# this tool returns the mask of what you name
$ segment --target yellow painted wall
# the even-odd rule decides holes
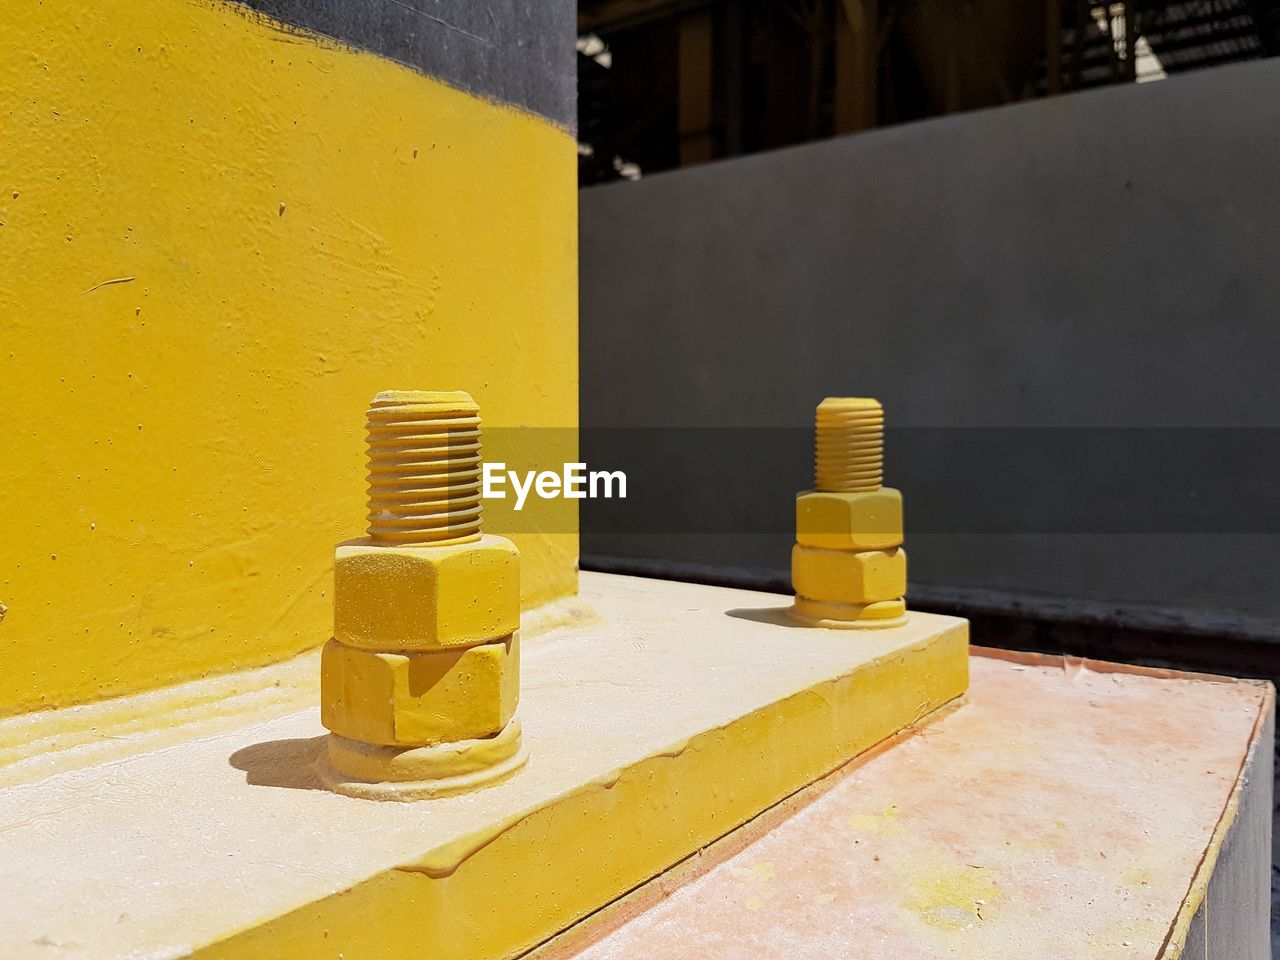
[[[325,641],[331,628],[331,552],[336,541],[361,534],[364,509],[363,410],[375,391],[387,388],[465,389],[477,397],[487,425],[577,426],[575,153],[572,137],[545,120],[470,96],[375,56],[283,32],[229,4],[174,0],[102,4],[63,0],[9,0],[0,37],[0,587],[0,715],[91,700],[284,658]],[[526,605],[575,590],[576,533],[520,533]]]

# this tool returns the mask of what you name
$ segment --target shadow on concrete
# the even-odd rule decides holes
[[[813,628],[792,618],[789,613],[790,606],[779,607],[745,608],[738,608],[725,611],[728,616],[740,619],[787,627],[806,629]]]
[[[325,789],[315,771],[315,765],[327,737],[322,736],[266,741],[242,748],[230,756],[229,763],[235,768],[245,772],[247,784],[292,789]]]

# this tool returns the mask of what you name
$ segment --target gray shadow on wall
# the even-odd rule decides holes
[[[293,789],[325,790],[315,771],[316,762],[323,750],[326,737],[322,736],[266,741],[244,747],[232,754],[229,759],[230,766],[246,773],[246,783],[251,785]]]

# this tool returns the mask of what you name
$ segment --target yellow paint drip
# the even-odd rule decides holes
[[[772,886],[775,874],[775,864],[771,861],[761,861],[752,865],[746,877],[750,892],[745,902],[745,906],[751,910],[758,910],[773,898],[774,892]]]
[[[910,895],[903,905],[927,925],[945,929],[962,929],[977,923],[987,922],[993,919],[1003,895],[993,870],[977,865],[962,864],[938,867],[912,880]]]
[[[898,836],[904,833],[902,826],[898,823],[899,809],[896,804],[890,804],[877,813],[873,814],[852,814],[847,818],[847,822],[851,829],[860,834],[876,836]]]

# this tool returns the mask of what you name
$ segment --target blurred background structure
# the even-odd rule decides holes
[[[1273,56],[1280,50],[1280,8],[1268,0],[1138,0],[1130,3],[1090,0],[724,0],[580,0],[578,18],[580,180],[587,184],[651,173],[926,118],[1114,84],[1148,81],[1213,66]]]
[[[584,504],[582,567],[789,591],[787,526],[794,492],[808,482],[803,454],[814,405],[826,395],[878,396],[887,412],[886,482],[906,493],[911,606],[971,617],[974,643],[1280,679],[1280,494],[1280,392],[1277,388],[1280,216],[1280,50],[1280,4],[1266,0],[1118,3],[985,0],[581,0],[578,15],[582,449],[585,459],[627,469],[634,493],[628,504]]]

